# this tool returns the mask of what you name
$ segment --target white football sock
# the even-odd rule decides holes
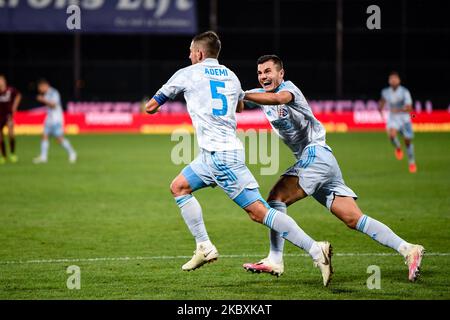
[[[69,154],[73,154],[75,152],[73,148],[68,140],[64,138],[61,143],[61,145]]]
[[[305,233],[297,224],[291,217],[276,210],[272,208],[268,210],[262,223],[270,228],[281,234],[282,237],[298,247],[304,249],[308,254],[314,242],[314,240]]]
[[[397,136],[393,138],[390,138],[391,143],[395,146],[394,147],[398,149],[402,147],[401,146]]]
[[[285,240],[280,234],[272,229],[271,228],[269,232],[270,244],[270,250],[268,258],[273,262],[279,264],[283,261],[283,252]],[[282,213],[286,214],[287,208],[285,203],[278,201],[275,200],[268,202],[269,206]]]
[[[47,160],[48,154],[49,145],[49,141],[47,140],[42,140],[41,143],[41,152],[40,157],[45,160]]]
[[[202,210],[200,205],[196,198],[191,194],[175,197],[177,203],[181,210],[181,213],[183,217],[185,222],[195,239],[197,244],[199,244],[202,242],[208,241],[209,239],[204,223],[202,215]]]
[[[358,221],[356,228],[357,230],[366,234],[376,241],[397,251],[402,254],[401,250],[409,244],[395,234],[391,229],[382,223],[376,220],[365,215],[363,215]]]
[[[415,163],[414,148],[414,146],[411,142],[409,146],[407,146],[407,153],[409,164]]]

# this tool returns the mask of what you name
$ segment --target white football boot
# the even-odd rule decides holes
[[[322,275],[323,281],[323,285],[327,287],[331,279],[333,272],[332,264],[331,262],[332,252],[332,248],[330,243],[328,242],[317,242],[317,243],[321,249],[322,253],[322,257],[318,259],[314,260],[314,266],[320,269]]]
[[[420,267],[423,255],[424,255],[425,251],[424,247],[420,245],[411,245],[411,246],[407,252],[405,258],[405,262],[408,266],[409,272],[408,279],[413,282],[416,281],[420,274]]]
[[[38,164],[47,163],[47,159],[40,156],[39,156],[35,158],[34,157],[33,162],[34,164]]]
[[[72,164],[76,163],[77,159],[77,154],[76,152],[72,152],[71,154],[70,152],[69,158],[69,162]]]
[[[248,271],[250,271],[254,273],[268,273],[278,277],[282,275],[284,272],[284,264],[282,260],[279,264],[273,262],[267,257],[256,263],[246,263],[242,266]]]
[[[214,245],[208,246],[210,247],[206,247],[203,245],[199,245],[199,246],[195,252],[194,250],[194,254],[190,261],[189,261],[182,266],[182,270],[185,271],[189,271],[194,270],[204,265],[204,264],[213,262],[217,260],[219,255],[218,251]]]

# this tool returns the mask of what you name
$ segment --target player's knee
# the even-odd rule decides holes
[[[170,192],[171,192],[173,196],[178,196],[178,194],[180,190],[179,186],[176,180],[175,180],[171,182],[170,187]]]
[[[269,194],[268,199],[267,197],[267,202],[273,201],[277,201],[286,203],[287,201],[287,197],[282,193],[275,189],[272,189]]]
[[[344,222],[348,228],[352,229],[356,229],[357,224],[359,220],[359,216],[357,215],[351,215],[345,218]]]
[[[267,214],[267,209],[262,202],[257,201],[251,205],[245,208],[245,210],[248,214],[251,220],[255,221],[253,222],[263,223],[266,212]]]
[[[248,214],[251,220],[258,223],[262,223],[264,218],[262,215],[254,211],[247,211]]]
[[[183,183],[177,178],[175,178],[170,185],[170,190],[173,196],[175,197],[187,194],[189,193],[189,186],[187,186]]]

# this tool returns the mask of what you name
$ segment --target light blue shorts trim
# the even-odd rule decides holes
[[[209,186],[213,187],[218,186],[224,190],[231,199],[235,198],[245,189],[251,189],[260,188],[252,174],[245,164],[245,154],[243,150],[235,150],[212,152],[202,149],[199,154],[188,166],[183,169],[182,174],[185,176],[193,190],[197,190],[204,187]]]
[[[409,114],[390,114],[387,120],[386,127],[389,131],[389,129],[394,129],[400,133],[404,138],[408,139],[412,139],[414,136],[414,134],[411,119]]]
[[[64,135],[64,131],[63,126],[61,123],[45,123],[44,126],[44,134],[48,135],[49,136],[60,137]]]
[[[181,172],[188,182],[192,190],[195,191],[208,186],[207,185],[207,184],[203,182],[203,180],[194,172],[190,166],[191,165],[187,165]]]
[[[258,188],[252,189],[248,189],[246,188],[236,197],[232,200],[242,208],[245,208],[258,200],[262,202],[266,208],[270,209],[270,207],[267,202],[263,199],[260,193]]]
[[[311,195],[321,204],[330,209],[336,195],[341,196],[347,196],[355,198],[356,200],[357,196],[344,182],[340,168],[333,154],[328,148],[318,145],[313,145],[305,148],[296,164],[289,168],[283,175],[288,176],[297,176],[299,179],[299,186],[304,190],[307,195]]]

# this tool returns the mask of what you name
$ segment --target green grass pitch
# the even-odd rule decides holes
[[[323,288],[319,270],[312,267],[312,261],[291,244],[286,243],[285,274],[279,278],[264,274],[252,274],[242,269],[242,264],[264,257],[268,250],[268,229],[254,222],[218,188],[201,190],[195,194],[203,208],[204,217],[211,239],[222,254],[218,261],[189,273],[181,271],[181,266],[193,254],[194,242],[169,191],[169,183],[184,166],[171,164],[170,153],[175,143],[166,135],[82,135],[69,137],[80,155],[77,165],[70,165],[63,150],[52,140],[48,165],[34,165],[30,162],[39,150],[39,138],[35,136],[18,137],[19,163],[0,166],[0,299],[450,299],[450,133],[417,133],[415,141],[418,171],[415,175],[408,173],[406,160],[397,161],[384,133],[328,134],[328,142],[339,162],[346,182],[360,196],[358,203],[365,213],[384,222],[406,240],[424,245],[427,250],[423,263],[421,278],[415,283],[407,282],[407,269],[401,257],[388,248],[379,245],[363,234],[350,230],[311,198],[300,201],[289,208],[289,213],[314,239],[330,241],[334,248],[334,278],[329,288]],[[260,185],[262,194],[266,196],[279,175],[261,176],[258,165],[249,165]],[[69,265],[78,265],[81,271],[81,290],[69,290],[65,284],[70,275],[65,272]],[[366,283],[369,265],[378,265],[381,271],[381,289],[368,290]],[[286,147],[280,143],[280,173],[293,163],[293,158]]]

